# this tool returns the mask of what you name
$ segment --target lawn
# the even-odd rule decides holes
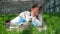
[[[19,31],[19,32],[16,32],[16,31],[6,31],[6,28],[5,28],[5,22],[6,20],[11,20],[16,17],[18,14],[2,14],[2,15],[0,14],[0,34],[32,34],[32,32],[34,32],[34,34],[60,34],[60,16],[59,13],[55,13],[54,15],[53,13],[45,13],[43,14],[43,17],[46,21],[47,22],[47,30],[40,32],[35,27],[33,27],[34,28],[34,30],[31,29],[31,30],[29,29],[28,30],[25,30],[21,32]],[[29,30],[30,30],[30,31]]]

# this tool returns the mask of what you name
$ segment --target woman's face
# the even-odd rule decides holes
[[[32,11],[36,17],[38,14],[40,14],[40,9],[38,8],[33,8]]]

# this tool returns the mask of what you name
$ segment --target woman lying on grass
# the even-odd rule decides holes
[[[22,30],[23,29],[27,27],[30,27],[28,25],[30,24],[25,22],[29,22],[31,19],[31,23],[36,27],[37,27],[37,28],[39,31],[44,30],[46,30],[44,25],[43,27],[42,24],[43,23],[42,20],[42,16],[41,9],[41,5],[37,3],[36,5],[35,3],[29,11],[25,11],[19,14],[19,16],[18,16],[9,22],[12,24],[16,24],[21,25],[23,26]]]

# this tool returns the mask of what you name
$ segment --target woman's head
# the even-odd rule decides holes
[[[41,8],[41,5],[37,3],[38,4],[34,4],[31,9],[31,12],[33,12],[33,14],[37,16],[39,13],[40,15],[41,10],[40,12]]]

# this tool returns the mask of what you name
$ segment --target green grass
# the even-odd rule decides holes
[[[0,34],[32,34],[32,32],[34,32],[34,34],[60,34],[60,17],[59,13],[54,14],[50,13],[51,14],[45,13],[44,12],[43,17],[45,20],[46,18],[47,26],[47,30],[45,31],[39,32],[35,27],[34,30],[31,29],[31,31],[28,29],[21,32],[19,31],[20,32],[12,31],[6,31],[5,28],[5,21],[7,20],[11,20],[17,16],[19,15],[17,14],[9,14],[3,15],[5,14],[0,15]]]

